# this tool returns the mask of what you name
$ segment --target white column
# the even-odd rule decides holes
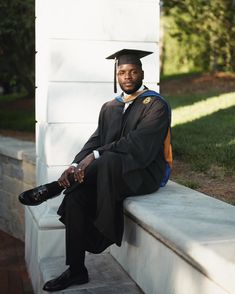
[[[114,98],[113,87],[113,62],[104,58],[123,48],[140,49],[155,52],[142,60],[145,73],[145,84],[153,89],[157,89],[159,80],[159,52],[158,48],[159,32],[159,1],[149,0],[50,0],[46,1],[36,0],[36,94],[37,166],[37,183],[41,184],[57,179],[81,148],[96,127],[99,110],[104,102]],[[64,244],[63,227],[58,220],[56,211],[63,196],[60,196],[38,207],[27,208],[26,216],[27,220],[26,231],[26,259],[34,280],[38,270],[36,265],[42,257],[64,255]],[[37,282],[33,281],[35,288]]]

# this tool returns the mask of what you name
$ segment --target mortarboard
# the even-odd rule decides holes
[[[117,85],[116,78],[117,66],[124,64],[136,64],[140,66],[142,66],[142,64],[140,60],[142,58],[153,53],[154,52],[140,50],[130,49],[123,49],[119,51],[118,51],[111,55],[106,58],[107,59],[113,59],[115,60],[114,69],[114,91],[116,94],[117,90]]]

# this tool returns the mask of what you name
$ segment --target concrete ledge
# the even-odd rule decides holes
[[[166,187],[150,195],[128,198],[124,204],[126,214],[124,240],[121,248],[112,247],[111,252],[137,283],[147,293],[181,293],[207,293],[235,293],[235,283],[234,279],[235,273],[235,207],[202,194],[198,192],[171,182]],[[184,279],[180,272],[184,272],[190,282],[186,285],[178,280],[180,276]],[[168,283],[163,282],[166,278],[170,279]],[[144,265],[145,270],[140,273]]]
[[[9,137],[0,136],[0,154],[4,154],[6,156],[20,160],[23,160],[30,161],[35,164],[35,142],[23,141]]]

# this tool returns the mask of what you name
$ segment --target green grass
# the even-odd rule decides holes
[[[227,98],[228,95],[230,95],[229,100],[231,99],[234,99],[235,95],[235,93],[231,92],[233,93],[218,93],[218,91],[212,89],[208,92],[200,93],[196,93],[188,94],[177,96],[173,95],[168,97],[169,96],[164,96],[166,99],[170,104],[172,110],[189,105],[190,107],[194,104],[201,101],[209,101],[211,97],[215,99],[217,97],[220,99],[222,96],[222,100]],[[218,105],[220,104],[218,100],[216,103]],[[227,95],[225,96],[223,96],[223,94]],[[211,100],[212,102],[213,105],[213,100]]]
[[[29,132],[33,132],[35,128],[35,122],[34,113],[23,111],[17,110],[19,111],[10,111],[12,112],[5,111],[1,111],[0,109],[0,118],[1,116],[0,123],[0,129],[4,129],[22,131]]]
[[[3,95],[0,95],[0,103],[5,102],[3,103],[14,101],[19,100],[25,97],[26,93],[22,93],[24,92],[20,93],[16,93]]]
[[[182,73],[178,73],[163,75],[161,75],[160,80],[161,81],[166,81],[178,79],[188,77],[197,76],[203,73],[201,72],[203,71],[192,71],[188,72],[189,71]]]
[[[16,94],[6,95],[0,95],[0,129],[11,130],[30,132],[34,132],[35,128],[35,116],[34,109],[28,110],[21,109],[16,107],[12,106],[17,100],[21,100],[25,97],[25,93],[14,93]]]
[[[178,179],[178,183],[187,187],[195,190],[200,188],[200,184],[196,181],[184,180],[180,179],[179,181]]]
[[[173,111],[172,125],[175,126],[179,124],[181,124],[193,121],[212,114],[215,113],[220,110],[229,108],[235,106],[235,94],[233,93],[225,93],[227,94],[222,94],[212,97],[214,96],[198,101],[196,101],[194,96],[190,96],[187,100],[188,105],[184,105],[186,104],[181,102],[181,104],[174,108]],[[179,104],[180,99],[177,99],[177,100]]]
[[[225,172],[225,174],[230,174],[235,172],[235,103],[226,108],[218,110],[211,113],[210,109],[208,108],[208,115],[205,111],[207,108],[203,109],[203,115],[198,114],[199,117],[191,121],[186,121],[182,111],[182,123],[180,123],[180,117],[179,117],[176,125],[172,127],[173,144],[173,148],[175,156],[189,163],[194,170],[206,172],[215,166],[221,167]],[[193,104],[191,108],[187,106],[187,115],[191,110],[191,117],[195,116],[195,109]],[[231,98],[235,102],[235,93],[231,94]],[[216,102],[220,104],[220,99]],[[173,111],[177,112],[177,108]],[[223,94],[221,100],[223,100]]]

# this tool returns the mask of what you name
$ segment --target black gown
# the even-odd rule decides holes
[[[157,95],[149,97],[137,97],[123,115],[124,103],[115,99],[104,104],[101,109],[97,129],[74,159],[73,162],[78,163],[94,150],[99,150],[100,158],[95,160],[89,167],[92,171],[92,165],[95,165],[95,185],[90,186],[86,189],[95,194],[95,210],[90,216],[90,222],[87,231],[87,244],[85,250],[96,253],[100,252],[108,246],[100,246],[94,241],[99,231],[110,244],[115,243],[120,247],[123,233],[123,223],[122,202],[128,196],[141,195],[151,193],[158,189],[164,176],[166,162],[164,158],[164,139],[170,124],[169,119],[169,107],[165,101]],[[58,211],[61,221],[66,224],[66,198],[72,193],[77,193],[78,195],[81,184],[76,183],[65,192],[66,195]]]

